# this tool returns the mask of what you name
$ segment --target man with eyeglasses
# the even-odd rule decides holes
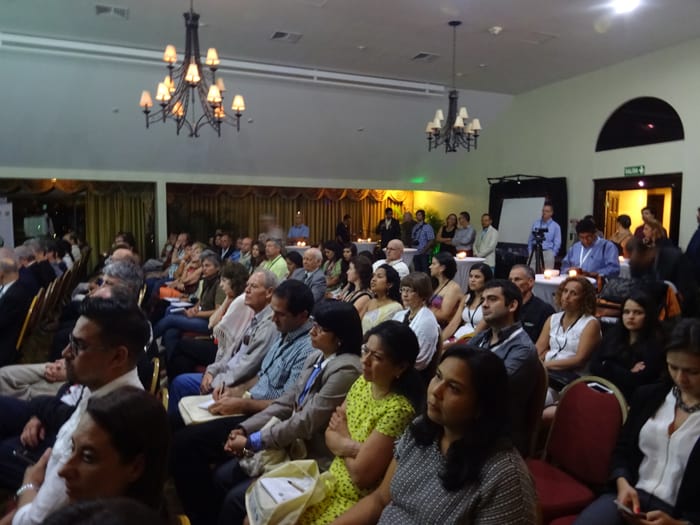
[[[91,396],[101,396],[124,386],[143,388],[136,369],[137,364],[151,338],[150,326],[146,317],[133,300],[114,291],[111,299],[88,297],[80,306],[80,316],[71,334],[69,342],[63,353],[66,363],[66,372],[70,383],[82,385],[80,399],[74,412],[59,430],[52,450],[45,452],[34,467],[27,469],[21,486],[17,491],[17,509],[12,520],[13,525],[35,525],[69,502],[64,479],[57,474],[70,456],[72,447],[72,436]],[[7,465],[2,457],[0,464]]]
[[[272,319],[279,333],[263,360],[259,373],[250,380],[226,387],[222,393],[217,393],[209,410],[212,414],[232,417],[221,418],[183,428],[174,433],[171,467],[179,497],[190,519],[206,511],[206,502],[210,500],[215,490],[211,476],[210,464],[221,462],[223,453],[222,444],[226,441],[230,431],[250,415],[260,412],[293,387],[303,368],[305,360],[313,350],[309,333],[312,325],[310,315],[314,305],[313,296],[309,288],[300,281],[286,279],[274,290],[271,301]]]
[[[569,249],[561,264],[561,272],[565,273],[570,269],[575,269],[579,275],[596,278],[600,276],[606,278],[619,276],[620,268],[617,248],[613,243],[597,236],[595,223],[588,219],[583,219],[575,226],[579,241],[573,244]]]
[[[376,261],[373,265],[373,271],[375,271],[383,264],[387,264],[393,267],[398,273],[400,278],[407,276],[410,272],[409,268],[402,259],[404,252],[404,245],[402,241],[398,239],[394,239],[389,241],[385,250],[386,252],[386,258]]]
[[[278,333],[272,318],[273,313],[270,305],[273,293],[278,284],[277,276],[267,270],[258,270],[249,277],[244,293],[236,298],[229,307],[235,314],[231,318],[236,325],[227,328],[228,333],[223,340],[218,340],[219,348],[214,362],[207,367],[205,373],[193,373],[181,374],[171,380],[169,391],[169,401],[168,412],[172,425],[179,428],[183,423],[178,410],[178,403],[183,397],[201,394],[207,394],[217,391],[219,396],[225,387],[248,381],[256,375],[267,352]]]

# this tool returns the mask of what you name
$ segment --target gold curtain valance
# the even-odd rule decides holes
[[[73,195],[84,192],[96,195],[110,195],[118,193],[137,198],[153,198],[153,191],[144,191],[144,183],[139,183],[72,180],[28,179],[0,179],[0,194],[8,196],[18,193],[25,193],[33,195],[40,195],[49,193],[53,191],[58,191],[68,195]]]

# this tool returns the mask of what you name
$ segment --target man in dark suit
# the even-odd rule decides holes
[[[393,210],[390,208],[385,208],[385,218],[380,221],[376,229],[376,233],[381,236],[381,248],[385,249],[389,241],[393,239],[401,239],[401,226],[397,219],[393,218]]]
[[[41,287],[47,288],[50,283],[56,278],[56,273],[47,258],[47,241],[34,238],[25,241],[24,246],[28,247],[33,253],[35,262],[29,266],[34,273]]]
[[[311,289],[315,302],[319,301],[324,297],[326,289],[326,281],[324,273],[321,269],[322,259],[322,255],[319,249],[315,248],[308,248],[303,255],[303,267],[294,271],[290,278],[301,281]]]
[[[32,294],[19,279],[18,265],[12,258],[2,258],[0,262],[0,366],[14,363],[17,359],[16,342],[29,306],[33,298]]]

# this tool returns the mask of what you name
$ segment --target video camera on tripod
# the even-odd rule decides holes
[[[548,231],[548,228],[534,228],[532,231],[534,242],[533,250],[530,254],[527,265],[532,266],[531,264],[534,256],[535,264],[535,273],[543,273],[545,268],[543,250],[543,243],[545,239],[545,235]]]
[[[535,228],[532,232],[533,237],[535,241],[536,242],[540,244],[545,241],[545,234],[549,232],[548,228]]]

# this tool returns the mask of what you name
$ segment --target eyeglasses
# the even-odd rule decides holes
[[[416,293],[414,289],[409,287],[401,287],[400,289],[400,293],[402,294],[406,293],[404,294]]]
[[[69,336],[68,346],[69,346],[73,355],[77,357],[81,353],[86,351],[90,349],[83,342],[75,339],[72,333]]]
[[[375,351],[370,350],[367,344],[363,344],[361,347],[361,352],[362,356],[365,356],[374,361],[383,361],[384,357],[383,355]]]
[[[314,317],[310,315],[309,320],[312,322],[311,331],[314,331],[318,333],[325,333],[327,330],[321,326],[318,322],[316,322]]]

